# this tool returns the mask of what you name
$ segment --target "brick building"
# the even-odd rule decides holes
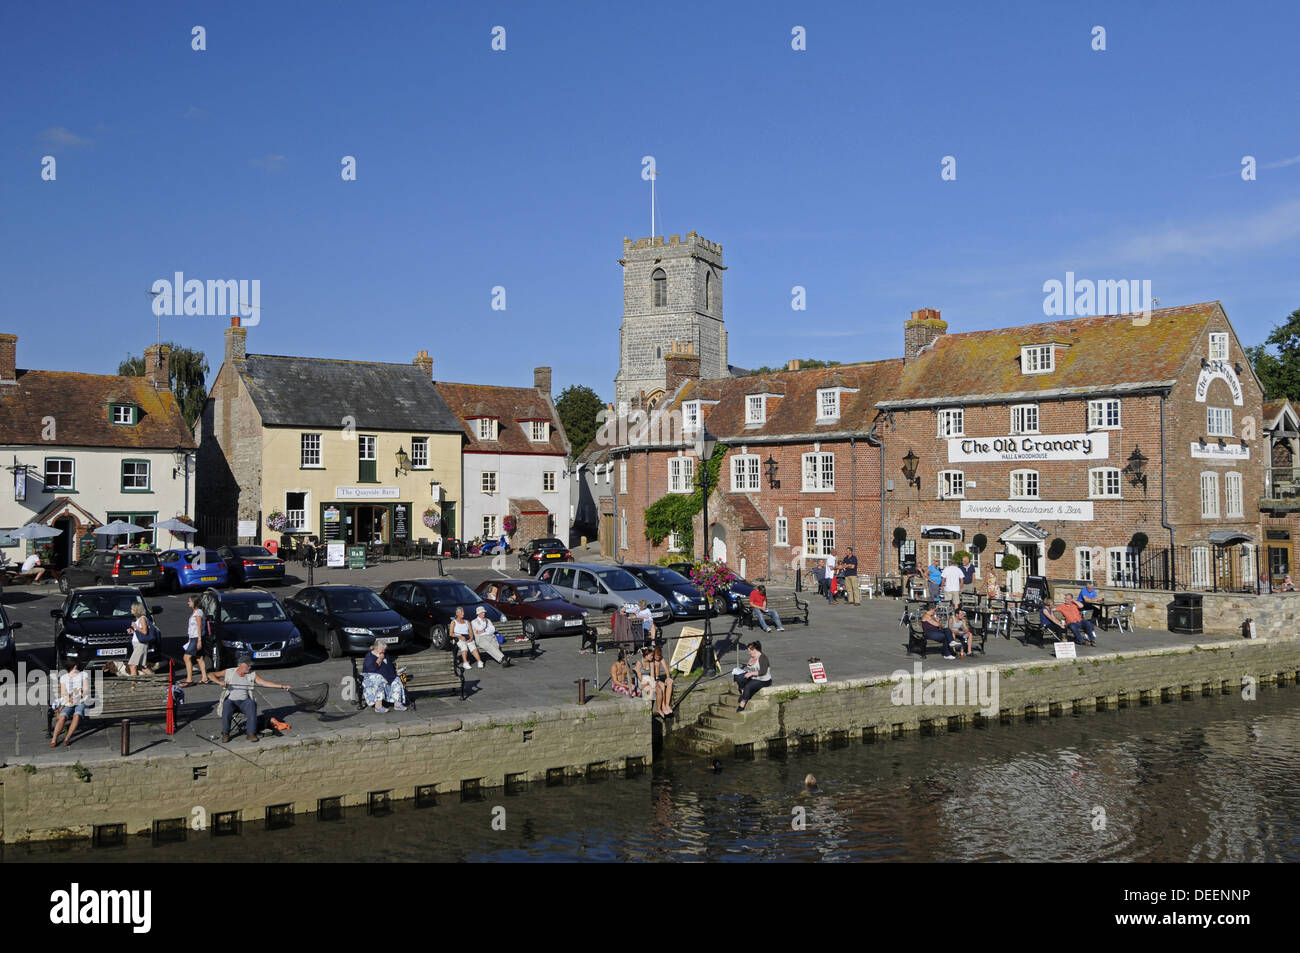
[[[1262,418],[1262,391],[1221,305],[1212,302],[1133,315],[1081,318],[995,330],[948,334],[938,311],[919,311],[905,324],[905,362],[895,392],[879,402],[886,486],[884,547],[902,543],[887,560],[896,568],[911,549],[920,565],[983,541],[981,573],[1004,552],[1019,556],[1023,566],[1010,579],[1013,590],[1030,574],[1119,585],[1165,585],[1175,573],[1180,587],[1239,587],[1254,581],[1254,548],[1261,536],[1256,494],[1265,481],[1268,443],[1256,437]]]
[[[1295,563],[1295,546],[1300,537],[1300,414],[1288,399],[1265,401],[1263,409],[1263,431],[1267,441],[1269,460],[1262,497],[1259,501],[1265,551],[1261,553],[1273,580],[1280,583],[1290,574]]]

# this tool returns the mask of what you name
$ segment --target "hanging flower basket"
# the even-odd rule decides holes
[[[196,527],[195,521],[187,515],[178,515],[173,518],[179,522],[184,523],[192,528]]]
[[[502,524],[504,531],[507,535],[513,535],[517,528],[517,523],[516,518],[512,515],[508,515],[503,518]]]
[[[436,530],[440,525],[440,514],[435,508],[427,508],[422,515],[422,522],[428,528]]]
[[[288,518],[280,510],[275,509],[268,514],[265,521],[267,527],[276,532],[283,531],[289,524]]]

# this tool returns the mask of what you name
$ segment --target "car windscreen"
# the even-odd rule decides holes
[[[157,565],[157,556],[150,552],[135,552],[123,551],[118,554],[121,568],[134,568],[149,567]]]
[[[358,612],[381,611],[387,610],[388,606],[372,591],[368,589],[348,589],[344,590],[326,590],[327,603],[330,609],[336,612]]]
[[[223,603],[220,610],[220,622],[236,624],[255,622],[285,621],[287,616],[278,600],[270,597],[263,599],[238,599]]]
[[[638,580],[626,571],[621,569],[608,569],[604,570],[597,570],[595,574],[599,580],[612,590],[625,591],[647,588]]]
[[[454,583],[440,583],[425,588],[432,603],[436,605],[452,605],[475,604],[484,600],[464,583],[456,582]]]
[[[559,540],[553,538],[551,539],[540,539],[534,541],[533,546],[534,550],[555,549],[563,549],[567,547]]]
[[[551,600],[564,600],[563,595],[551,585],[544,583],[536,583],[516,586],[516,591],[521,601],[527,603]]]
[[[689,580],[673,570],[662,567],[648,567],[639,571],[645,576],[659,584],[674,586],[691,584]]]
[[[242,558],[257,558],[272,559],[277,558],[267,550],[261,547],[245,546],[240,547],[233,547],[232,552],[236,555]]]
[[[132,593],[119,593],[99,592],[77,594],[71,601],[67,615],[70,619],[81,620],[120,618],[130,620],[132,615],[131,606],[140,600]]]

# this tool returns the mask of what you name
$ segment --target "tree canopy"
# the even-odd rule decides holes
[[[205,378],[210,369],[203,352],[179,346],[172,342],[162,342],[170,348],[169,361],[169,375],[171,387],[187,425],[193,428],[200,414],[207,395]],[[131,355],[119,365],[117,373],[122,376],[146,376],[144,356]]]
[[[598,429],[597,415],[607,406],[591,388],[581,385],[572,385],[563,390],[556,401],[556,408],[571,445],[572,452],[575,457],[581,454],[595,436]]]
[[[841,365],[840,361],[824,361],[816,359],[801,359],[799,370],[808,370]],[[751,370],[748,375],[755,376],[782,372],[788,370],[788,363],[774,367],[765,366]]]
[[[1275,327],[1263,344],[1246,348],[1246,354],[1264,390],[1265,399],[1300,399],[1300,309],[1293,311],[1284,323]]]

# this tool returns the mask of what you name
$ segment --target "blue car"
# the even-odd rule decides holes
[[[215,551],[199,548],[194,550],[170,550],[159,553],[158,558],[164,574],[162,585],[164,590],[174,593],[191,588],[225,587],[228,583],[228,569],[226,563],[218,557]]]

